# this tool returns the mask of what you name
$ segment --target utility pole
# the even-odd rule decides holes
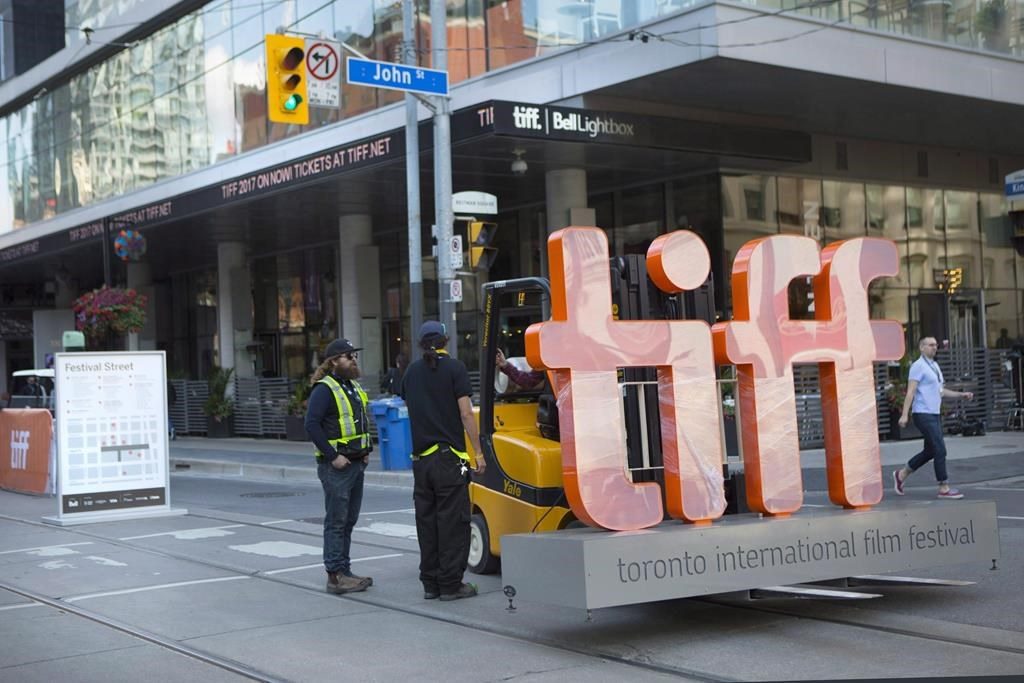
[[[411,340],[410,352],[415,354],[416,336],[423,320],[423,291],[420,190],[418,121],[417,97],[411,93],[405,93],[406,121],[405,131],[406,147],[407,208],[408,222],[408,249],[410,292]],[[416,42],[413,34],[415,21],[414,6],[413,0],[403,0],[403,60],[406,65],[417,66]]]
[[[435,221],[437,229],[437,256],[439,316],[446,329],[451,342],[448,350],[452,357],[458,357],[458,333],[456,319],[456,304],[451,299],[451,283],[455,276],[449,256],[453,226],[450,123],[450,105],[448,97],[436,96],[434,100],[436,107],[434,116],[435,194]],[[447,51],[446,0],[430,0],[432,69],[447,71]]]

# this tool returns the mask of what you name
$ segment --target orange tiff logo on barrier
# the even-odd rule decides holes
[[[31,493],[47,493],[48,482],[50,475],[50,450],[53,434],[53,420],[48,410],[38,409],[9,409],[0,411],[0,488]]]
[[[820,252],[816,241],[802,236],[776,235],[748,242],[736,255],[732,277],[735,320],[709,326],[703,321],[652,320],[624,321],[613,319],[607,238],[598,228],[565,228],[549,237],[552,301],[551,321],[530,325],[525,338],[529,364],[551,370],[559,408],[565,491],[573,512],[584,522],[614,530],[640,529],[658,524],[663,519],[661,491],[657,483],[634,483],[627,479],[624,424],[616,370],[625,367],[655,367],[657,371],[666,503],[672,518],[706,524],[724,514],[723,447],[719,422],[715,364],[737,364],[741,434],[750,508],[767,514],[787,516],[803,504],[792,364],[819,363],[829,495],[833,503],[850,508],[866,508],[881,501],[882,486],[872,361],[902,358],[904,347],[902,328],[897,321],[869,320],[867,289],[873,279],[898,273],[898,253],[893,241],[863,237],[832,244]],[[648,249],[647,266],[652,282],[669,294],[698,288],[710,273],[710,256],[701,238],[691,231],[678,231],[658,237]],[[794,278],[813,275],[816,308],[814,321],[788,319],[788,285]]]

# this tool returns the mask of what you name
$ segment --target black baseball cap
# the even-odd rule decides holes
[[[431,337],[447,337],[445,325],[438,321],[434,320],[429,320],[421,324],[418,337],[421,342]]]
[[[341,338],[330,343],[325,350],[325,359],[332,358],[347,353],[352,353],[361,350],[360,348],[355,348],[348,339]]]

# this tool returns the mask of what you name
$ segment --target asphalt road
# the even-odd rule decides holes
[[[189,508],[188,516],[125,521],[59,529],[37,523],[40,516],[52,512],[53,500],[0,493],[0,680],[138,680],[140,673],[159,680],[396,680],[413,677],[454,681],[509,680],[777,680],[1018,674],[1024,670],[1024,561],[1024,478],[961,487],[968,496],[997,501],[1002,555],[994,571],[988,558],[915,575],[977,581],[965,587],[872,587],[882,598],[851,603],[781,600],[749,601],[734,595],[596,610],[589,621],[582,611],[521,602],[509,612],[499,576],[470,577],[481,585],[481,597],[449,604],[423,600],[416,576],[418,556],[410,491],[369,485],[353,544],[354,570],[375,576],[375,586],[365,593],[342,597],[325,595],[319,553],[322,500],[318,484],[268,483],[174,474],[171,493],[173,506]],[[807,505],[827,504],[821,494],[808,494]],[[910,497],[932,495],[930,488],[911,489]]]

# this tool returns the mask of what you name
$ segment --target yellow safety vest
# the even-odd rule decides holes
[[[328,440],[332,447],[336,448],[340,445],[348,445],[355,440],[359,449],[369,449],[371,445],[371,438],[369,432],[358,432],[354,414],[350,400],[339,382],[328,374],[318,382],[327,385],[331,390],[335,400],[338,411],[340,438]],[[351,381],[359,396],[362,406],[364,418],[367,414],[368,397],[356,380]],[[315,455],[320,458],[324,455],[315,447]]]

